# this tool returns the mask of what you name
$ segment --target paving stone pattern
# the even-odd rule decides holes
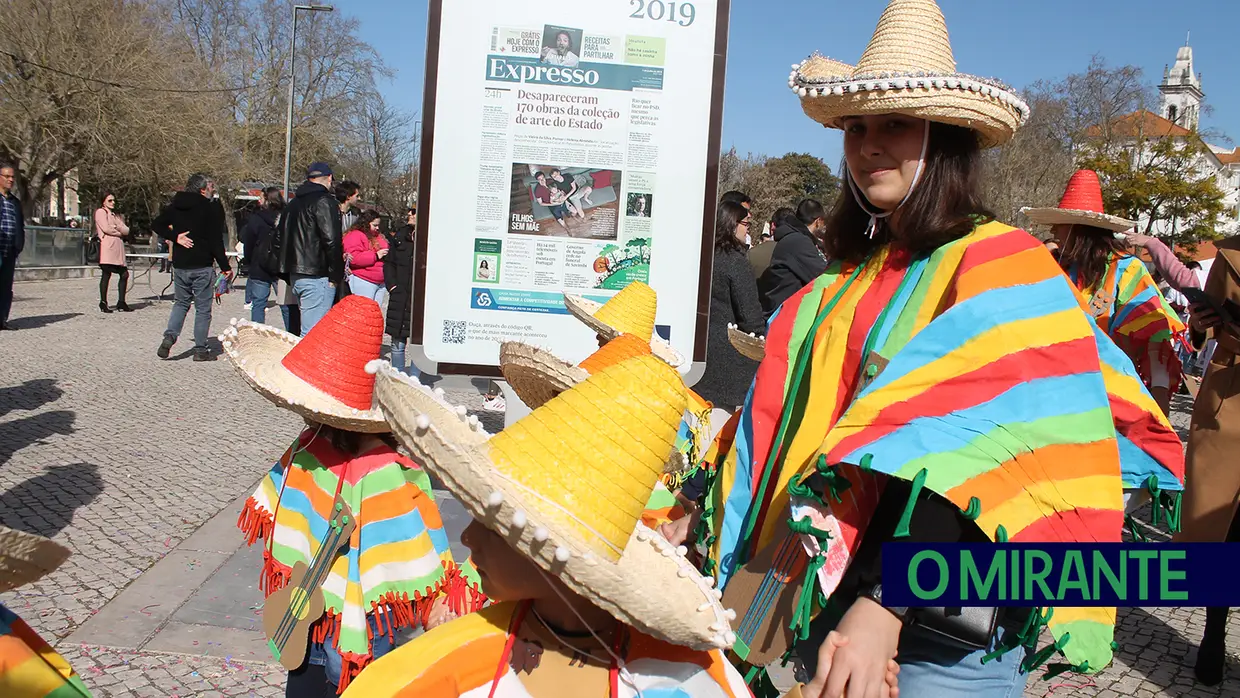
[[[103,315],[98,309],[96,279],[18,283],[12,321],[17,330],[0,335],[0,524],[56,538],[74,552],[62,569],[37,583],[3,595],[3,600],[54,644],[67,636],[207,521],[249,491],[298,428],[298,419],[272,406],[247,388],[227,362],[193,363],[188,353],[192,315],[170,361],[160,361],[153,355],[172,305],[154,299],[141,280],[130,296],[135,313]],[[1064,676],[1045,682],[1033,677],[1024,696],[1173,697],[1240,696],[1240,619],[1230,625],[1228,679],[1212,690],[1194,685],[1191,668],[1205,615],[1200,609],[1121,609],[1116,638],[1122,647],[1113,665],[1095,677]],[[99,697],[282,696],[285,672],[274,664],[201,654],[177,654],[62,642],[58,647]],[[213,332],[222,331],[230,317],[246,317],[240,288],[215,309]],[[450,391],[450,398],[476,411],[482,405],[478,389]],[[1183,397],[1176,400],[1175,426],[1185,430],[1191,405]],[[501,415],[478,413],[492,431],[502,425]]]

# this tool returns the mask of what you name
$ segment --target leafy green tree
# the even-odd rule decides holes
[[[1220,238],[1216,228],[1219,216],[1224,212],[1223,195],[1210,168],[1201,167],[1202,160],[1210,157],[1208,147],[1195,131],[1184,137],[1148,137],[1143,133],[1137,133],[1134,138],[1104,146],[1086,146],[1080,165],[1097,171],[1102,180],[1106,208],[1111,213],[1144,222],[1143,233],[1156,236],[1172,247],[1179,245],[1191,250],[1200,241]]]

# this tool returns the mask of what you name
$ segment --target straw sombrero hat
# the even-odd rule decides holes
[[[0,526],[0,594],[35,581],[58,568],[70,555],[69,549],[62,545],[44,537]]]
[[[805,114],[828,127],[840,128],[840,119],[847,116],[898,113],[975,130],[984,148],[1005,143],[1027,119],[1031,108],[1009,87],[1000,82],[957,72],[943,13],[933,0],[892,0],[878,21],[874,34],[856,67],[817,54],[794,66],[788,85],[799,94]]]
[[[1058,207],[1027,208],[1021,210],[1032,222],[1045,225],[1068,224],[1078,224],[1096,227],[1117,232],[1127,231],[1135,227],[1137,222],[1105,213],[1100,181],[1096,171],[1083,169],[1074,173],[1070,179]]]
[[[734,324],[728,324],[728,338],[734,349],[743,356],[752,360],[760,362],[765,358],[765,338],[751,333],[745,333]]]
[[[654,334],[657,300],[656,292],[647,284],[640,282],[632,282],[605,303],[601,304],[578,295],[564,294],[565,305],[569,312],[606,339],[611,340],[623,334],[632,334],[649,341],[654,354],[676,368],[684,363],[684,358],[669,344]]]
[[[384,319],[379,304],[360,296],[347,296],[337,304],[302,339],[271,326],[245,321],[235,322],[221,337],[226,354],[253,388],[277,405],[315,422],[353,432],[384,433],[389,429],[381,411],[373,405],[374,376],[364,371],[367,363],[379,357],[384,329]]]
[[[686,406],[686,389],[677,371],[653,356],[640,356],[603,369],[493,436],[415,381],[380,360],[370,366],[377,372],[376,395],[398,439],[456,496],[471,515],[573,591],[625,623],[659,639],[697,649],[727,648],[736,640],[729,624],[736,614],[723,608],[713,579],[701,576],[686,557],[686,548],[674,546],[640,522],[645,505],[661,477]]]
[[[576,366],[562,360],[544,348],[513,341],[502,343],[500,349],[500,368],[505,380],[521,400],[532,409],[539,407],[566,390],[586,380],[591,375],[630,358],[654,355],[650,344],[631,334],[623,334],[609,342]],[[704,419],[709,419],[711,404],[690,390],[688,407],[694,424]],[[683,471],[688,464],[683,453],[675,449],[670,455],[665,471],[671,473]]]

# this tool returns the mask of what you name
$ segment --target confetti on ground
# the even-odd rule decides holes
[[[161,605],[159,604],[150,604],[140,609],[140,613],[149,616],[154,615],[147,610],[148,609],[158,607]]]

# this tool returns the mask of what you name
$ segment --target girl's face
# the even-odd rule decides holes
[[[505,539],[474,520],[461,535],[462,542],[470,549],[472,561],[480,576],[484,593],[493,600],[501,602],[506,601],[549,599],[555,598],[555,592],[536,565],[512,548]]]
[[[103,204],[104,208],[109,211],[114,209],[116,201],[114,196],[110,195],[104,199]]]
[[[380,222],[377,218],[369,223],[369,229],[372,234],[378,233],[380,228]]]
[[[872,205],[883,211],[893,210],[904,200],[913,184],[923,147],[923,139],[926,135],[925,120],[897,114],[848,117],[843,119],[844,133],[844,154],[850,172],[858,188]]]
[[[752,216],[747,214],[745,218],[738,223],[736,230],[734,234],[739,243],[746,244],[750,234],[750,227],[752,220]]]

